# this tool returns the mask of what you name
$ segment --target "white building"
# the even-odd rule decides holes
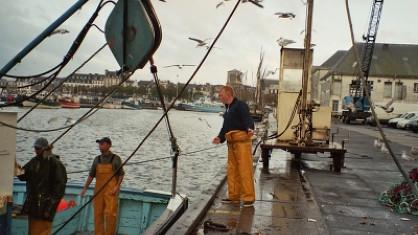
[[[398,103],[418,103],[418,45],[376,43],[370,69],[368,80],[372,86],[371,97],[374,102],[383,104],[393,100]],[[338,51],[320,66],[315,67],[312,77],[314,85],[316,83],[316,90],[313,94],[313,98],[319,100],[322,105],[327,105],[331,107],[333,112],[340,112],[342,109],[342,101],[343,97],[349,95],[350,84],[353,80],[357,79],[358,75],[353,48],[347,51]],[[363,43],[358,43],[359,52],[362,52]]]

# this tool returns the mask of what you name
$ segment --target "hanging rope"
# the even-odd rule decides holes
[[[401,173],[412,189],[415,195],[418,196],[418,191],[415,185],[411,180],[399,162],[392,149],[383,130],[376,114],[375,109],[374,103],[370,96],[369,92],[363,92],[366,94],[366,98],[369,100],[373,118],[379,131],[379,132],[384,143],[389,152],[390,155]],[[366,87],[366,91],[369,91],[368,85],[365,81],[364,76],[362,69],[362,64],[359,56],[358,49],[355,42],[353,29],[351,17],[348,0],[345,0],[345,5],[349,24],[351,41],[354,54],[357,61],[357,66],[359,76],[361,81]]]
[[[52,72],[57,69],[61,66],[62,66],[62,62],[60,63],[54,67],[44,72],[38,74],[30,75],[20,75],[22,76],[16,75],[10,75],[6,74],[2,76],[11,78],[20,79],[29,79],[43,76]],[[3,88],[5,87],[0,87]],[[22,87],[17,87],[20,88]]]
[[[55,80],[57,76],[61,71],[68,63],[72,58],[75,54],[78,49],[81,45],[90,28],[96,17],[97,17],[100,10],[101,9],[103,0],[101,0],[98,6],[93,14],[87,23],[80,32],[65,56],[61,64],[56,72],[55,72],[51,75],[52,77],[41,89],[27,97],[17,102],[13,102],[8,104],[0,105],[0,108],[3,107],[9,106],[16,105],[24,101],[34,98],[43,91]]]
[[[179,93],[161,117],[157,121],[155,124],[140,142],[133,152],[131,154],[125,161],[123,161],[121,165],[115,172],[93,196],[73,214],[65,223],[56,230],[53,234],[57,234],[89,204],[94,200],[94,199],[104,188],[115,176],[118,171],[123,168],[123,167],[136,153],[142,146],[143,144],[150,136],[155,130],[167,114],[174,106],[175,101],[181,97],[185,91],[187,86],[188,86],[202,66],[211,52],[216,43],[224,31],[231,19],[239,5],[242,0],[237,0],[237,1],[234,7],[223,26],[221,28],[214,40],[206,52],[206,53],[198,65],[193,73]]]
[[[48,97],[58,89],[69,79],[77,72],[82,68],[91,60],[108,45],[105,43],[97,50],[86,60],[78,67],[71,73],[65,78],[61,80],[59,84],[56,86],[50,91],[36,104],[32,107],[24,114],[19,118],[17,122],[19,123],[22,120],[39,105],[47,99],[47,97]]]

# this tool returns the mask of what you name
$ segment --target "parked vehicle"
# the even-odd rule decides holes
[[[407,129],[412,131],[414,132],[418,132],[418,120],[416,121],[411,123],[407,125]]]
[[[414,111],[416,112],[407,112],[403,114],[399,117],[397,118],[393,118],[388,121],[388,125],[391,127],[396,128],[397,124],[400,120],[402,120],[406,118],[410,118],[414,116],[418,115],[418,112]]]
[[[418,115],[412,115],[414,116],[409,116],[409,118],[405,117],[406,118],[397,122],[397,126],[395,126],[399,129],[407,129],[407,125],[412,123],[417,122],[418,118]]]

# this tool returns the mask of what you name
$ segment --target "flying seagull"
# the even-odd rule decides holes
[[[274,14],[276,15],[280,18],[293,19],[297,16],[293,13],[289,12],[278,12]]]
[[[202,47],[207,45],[207,42],[209,39],[202,40],[200,39],[189,37],[188,38],[188,39],[193,41],[197,42],[196,48],[197,47]]]
[[[178,64],[176,64],[172,65],[164,66],[164,68],[173,67],[177,67],[178,69],[182,69],[184,67],[196,66],[197,65],[185,64],[180,64],[182,65]]]
[[[296,41],[288,39],[287,39],[280,37],[277,41],[278,44],[282,47],[283,47],[296,42]]]
[[[69,33],[69,31],[65,29],[58,29],[54,30],[53,32],[51,32],[49,36],[51,36],[55,34],[65,34]]]
[[[260,3],[264,0],[242,0],[243,3],[248,2],[249,2],[261,8],[263,8],[263,5]]]
[[[225,3],[222,1],[220,2],[216,5],[216,8],[218,8]]]

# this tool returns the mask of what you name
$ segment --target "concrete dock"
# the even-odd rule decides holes
[[[362,126],[335,124],[333,132],[339,131],[335,136],[336,141],[346,140],[347,151],[345,165],[340,175],[330,171],[331,160],[327,154],[303,154],[301,162],[296,162],[291,154],[280,150],[273,150],[268,171],[262,168],[261,162],[256,162],[255,180],[257,200],[252,208],[246,208],[238,205],[222,204],[220,199],[225,198],[227,187],[225,183],[220,189],[206,214],[191,234],[418,234],[418,217],[406,214],[399,215],[379,203],[377,199],[379,194],[393,185],[402,181],[402,177],[389,155],[373,145],[377,135],[375,128]],[[387,129],[388,137],[392,140],[391,145],[399,158],[402,151],[409,152],[413,144],[417,143],[418,135],[400,130]],[[410,159],[399,159],[407,171],[417,166],[417,162],[412,155]],[[203,226],[208,221],[228,229],[217,229],[213,226]]]

